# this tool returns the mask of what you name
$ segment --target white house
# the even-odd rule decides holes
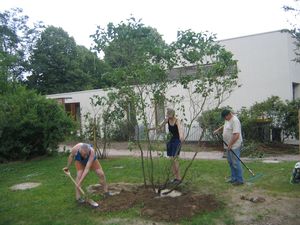
[[[219,41],[225,48],[233,53],[235,58],[238,62],[238,67],[240,71],[238,77],[238,83],[242,86],[234,90],[230,96],[222,105],[230,105],[233,109],[238,110],[242,107],[248,107],[252,105],[256,102],[261,102],[272,96],[278,96],[284,100],[292,100],[300,97],[300,64],[292,60],[296,57],[294,51],[296,47],[292,38],[289,33],[278,31],[264,33],[246,36],[223,40]],[[95,95],[106,96],[105,90],[93,90],[49,95],[46,97],[58,100],[65,105],[66,110],[72,114],[76,119],[84,123],[83,116],[87,113],[94,113],[95,109],[90,105],[90,98]],[[178,88],[170,88],[167,93],[168,96],[178,93],[182,93],[184,89]],[[188,140],[198,140],[199,134],[194,136],[192,131]],[[149,116],[153,115],[153,109],[149,109]]]
[[[225,103],[225,105],[230,105],[235,109],[239,109],[243,106],[248,107],[252,105],[256,102],[262,102],[272,95],[281,97],[284,100],[292,100],[300,97],[300,64],[292,60],[296,57],[294,51],[296,47],[292,38],[288,32],[274,31],[270,32],[223,40],[221,42],[226,48],[234,54],[234,58],[238,60],[238,68],[240,69],[239,78],[239,83],[243,86],[240,88],[235,90],[230,97]]]

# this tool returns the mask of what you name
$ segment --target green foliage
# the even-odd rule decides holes
[[[237,81],[238,73],[237,62],[233,58],[233,54],[227,50],[216,41],[215,35],[208,33],[196,33],[190,30],[178,32],[177,42],[172,43],[171,47],[176,54],[175,65],[183,68],[179,70],[178,81],[173,81],[174,85],[184,89],[183,94],[179,94],[176,96],[171,96],[170,101],[176,106],[176,110],[181,112],[187,128],[186,137],[188,137],[192,127],[196,125],[195,123],[204,110],[218,108],[230,95],[233,89],[238,87]],[[202,120],[203,126],[206,126],[204,120]],[[189,108],[185,107],[188,101]],[[208,129],[204,132],[210,132]],[[189,111],[189,115],[185,114]],[[209,136],[207,133],[202,133]]]
[[[114,85],[122,86],[136,84],[159,82],[165,79],[166,75],[164,72],[166,66],[168,66],[168,59],[170,58],[170,54],[168,47],[162,39],[160,34],[153,28],[144,26],[139,19],[137,22],[135,18],[129,18],[125,24],[125,22],[115,25],[111,23],[108,24],[106,29],[99,27],[96,32],[92,37],[95,43],[94,49],[100,53],[104,52],[104,60],[110,65],[113,70],[108,74],[106,75]]]
[[[153,107],[152,103],[161,105],[167,101],[174,105],[182,110],[184,116],[186,110],[180,101],[184,99],[185,96],[166,98],[166,92],[172,81],[174,86],[181,85],[186,89],[189,94],[192,109],[194,109],[191,116],[190,127],[200,114],[207,102],[215,101],[214,107],[218,107],[236,85],[237,74],[236,61],[232,59],[233,55],[224,48],[214,41],[214,37],[207,34],[197,33],[189,31],[183,32],[179,32],[178,40],[170,46],[166,45],[156,30],[150,27],[146,27],[139,21],[134,18],[129,18],[126,23],[122,22],[118,25],[108,24],[107,28],[103,29],[99,27],[93,36],[95,44],[94,49],[100,53],[104,53],[104,59],[110,66],[112,70],[107,73],[107,77],[117,89],[117,94],[119,98],[116,104],[122,111],[126,112],[128,130],[134,130],[136,135],[129,134],[130,140],[135,139],[140,147],[140,139],[146,140],[148,144],[147,149],[151,151],[153,149],[150,141],[148,129],[142,130],[135,128],[148,128],[150,123],[147,109]],[[185,66],[189,67],[191,64],[196,70],[195,74],[184,74],[180,80],[170,80],[171,77],[167,77],[168,72],[176,66],[180,67]],[[149,180],[153,185],[153,162],[150,154],[147,174],[149,174]],[[142,156],[142,168],[144,162]]]
[[[30,59],[32,72],[27,81],[28,86],[35,89],[44,94],[62,93],[64,92],[77,91],[89,89],[96,87],[105,83],[102,79],[102,74],[106,71],[104,63],[98,59],[97,55],[82,46],[77,46],[73,37],[71,37],[61,28],[57,28],[49,25],[42,33],[41,36],[38,40],[36,46]]]
[[[22,9],[16,8],[9,11],[0,12],[0,94],[7,90],[7,83],[13,81],[22,81],[24,73],[28,70],[28,57],[30,52],[34,45],[35,40],[43,26],[41,22],[34,24],[31,28],[29,25],[29,17],[22,14]]]
[[[298,138],[298,134],[299,130],[298,125],[298,110],[300,107],[300,100],[288,101],[284,102],[277,96],[273,96],[260,103],[255,103],[250,109],[242,108],[239,113],[239,117],[241,121],[243,127],[243,131],[244,135],[247,140],[254,140],[262,142],[269,141],[270,133],[271,129],[275,137],[276,131],[279,132],[279,140],[275,140],[273,136],[273,141],[283,141],[289,137]],[[282,130],[282,139],[280,136]]]
[[[79,69],[78,73],[82,74],[82,76],[86,76],[88,78],[85,82],[84,86],[79,88],[80,89],[84,88],[85,90],[89,89],[102,88],[111,86],[111,84],[109,80],[107,80],[105,75],[110,69],[109,65],[102,60],[99,59],[96,53],[90,51],[90,50],[83,46],[77,46],[77,56],[76,58]]]
[[[78,90],[82,90],[81,87],[85,85],[84,77],[80,76],[76,62],[77,53],[76,50],[76,44],[73,38],[68,35],[62,28],[57,28],[49,25],[42,33],[41,36],[38,40],[30,60],[31,61],[32,75],[28,76],[28,86],[35,89],[44,94],[48,94],[59,93]]]
[[[287,5],[283,6],[284,11],[291,13],[292,15],[293,20],[289,21],[292,26],[292,29],[291,29],[286,32],[289,32],[296,41],[293,43],[297,46],[296,47],[295,51],[296,57],[294,60],[299,63],[300,61],[300,28],[298,22],[299,17],[300,13],[300,1],[298,0],[294,0],[294,2],[289,5]]]
[[[48,100],[32,91],[29,91],[22,87],[16,87],[15,91],[12,91],[4,95],[0,95],[0,140],[1,144],[0,149],[0,160],[12,160],[28,158],[49,153],[57,149],[57,145],[62,141],[67,134],[69,134],[74,125],[71,119],[65,114],[64,109],[53,100]]]
[[[128,125],[127,121],[125,120],[119,120],[118,122],[117,120],[115,126],[111,128],[110,133],[110,139],[116,141],[126,141],[130,139],[131,138],[129,138],[132,133],[133,132],[129,132]]]
[[[108,143],[112,140],[121,141],[125,141],[129,139],[130,133],[130,129],[128,128],[128,124],[124,117],[125,117],[125,113],[126,109],[123,105],[122,101],[117,93],[113,91],[108,93],[107,97],[94,96],[92,100],[92,105],[100,107],[102,110],[102,122],[103,120],[102,126],[103,138],[104,144]]]
[[[117,110],[123,112],[125,116],[124,120],[119,120],[114,127],[117,130],[112,130],[112,136],[118,134],[118,138],[125,138],[128,133],[128,140],[137,142],[142,152],[142,146],[140,143],[140,138],[147,139],[147,149],[151,151],[152,149],[148,131],[140,135],[138,127],[149,127],[149,116],[146,110],[151,107],[151,102],[155,101],[158,96],[164,96],[166,89],[167,75],[166,71],[172,64],[172,54],[169,47],[163,40],[160,34],[154,29],[146,26],[134,18],[130,18],[125,22],[121,22],[117,25],[109,23],[105,29],[99,27],[93,37],[95,44],[94,49],[100,53],[104,53],[104,60],[111,66],[111,71],[107,72],[105,77],[110,80],[112,85],[116,88],[115,92],[118,97],[113,100],[113,111]],[[148,179],[153,186],[153,167],[148,167]],[[142,158],[142,167],[144,178],[144,183],[146,186],[146,176],[143,155]],[[149,161],[152,166],[152,160],[150,156]]]
[[[221,112],[225,109],[231,109],[228,105],[227,107],[223,107],[209,110],[205,111],[198,117],[197,121],[199,122],[200,126],[205,134],[204,135],[205,140],[213,140],[220,141],[213,135],[213,131],[224,124],[224,120],[221,116]]]
[[[299,138],[299,119],[298,115],[300,107],[300,99],[296,99],[298,100],[288,101],[286,101],[286,106],[285,108],[286,110],[284,114],[284,119],[283,124],[282,124],[285,137],[291,136],[289,137]]]
[[[213,35],[208,33],[196,33],[190,30],[182,31],[178,33],[177,41],[172,44],[172,47],[177,54],[176,66],[193,67],[195,71],[194,73],[189,73],[183,72],[180,76],[180,83],[185,89],[189,89],[193,99],[198,98],[198,105],[203,106],[208,99],[217,100],[214,106],[218,107],[229,95],[237,85],[237,76],[238,72],[236,62],[233,58],[233,54],[228,51],[215,40],[217,38]]]

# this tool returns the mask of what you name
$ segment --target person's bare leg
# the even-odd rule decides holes
[[[103,189],[104,192],[108,192],[108,186],[107,184],[105,175],[102,169],[103,168],[98,168],[100,169],[96,169],[95,171],[97,175],[99,178],[99,183],[102,185]]]
[[[78,183],[82,175],[83,171],[84,170],[78,170],[77,172],[76,183]],[[75,186],[76,198],[77,201],[81,196],[81,194],[78,188]]]
[[[175,158],[173,158],[172,171],[174,175],[177,180],[181,180],[179,165],[179,163],[177,159]]]

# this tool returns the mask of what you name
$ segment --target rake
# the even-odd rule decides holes
[[[255,175],[255,173],[239,158],[241,157],[238,157],[234,151],[231,150],[233,149],[227,149],[233,153],[233,154],[242,164],[249,172],[252,176],[253,177],[251,177],[246,181],[250,182],[255,180],[264,175],[261,173]],[[216,135],[224,144],[225,145],[228,147],[228,145],[217,133]]]

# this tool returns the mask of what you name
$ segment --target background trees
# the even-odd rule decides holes
[[[9,88],[6,86],[15,82],[21,82],[24,78],[24,73],[28,71],[28,58],[33,47],[36,39],[43,26],[41,22],[39,22],[31,26],[28,21],[28,16],[22,14],[22,9],[17,8],[9,11],[0,12],[0,93],[4,93]]]
[[[33,51],[30,61],[32,75],[28,76],[28,86],[35,89],[44,94],[49,94],[67,92],[84,90],[92,87],[90,71],[95,68],[93,64],[94,64],[93,56],[89,56],[90,53],[83,47],[77,47],[77,46],[73,38],[68,35],[62,28],[57,28],[49,25],[41,34]],[[91,62],[93,67],[89,68]]]
[[[31,54],[41,30],[43,26],[39,23],[30,28],[28,24],[28,16],[22,15],[22,10],[18,9],[14,9],[0,14],[0,96],[0,140],[1,144],[0,151],[0,162],[8,160],[24,159],[46,154],[56,150],[59,142],[63,140],[65,136],[69,134],[74,127],[72,120],[66,114],[62,107],[52,100],[48,100],[44,97],[26,89],[23,84],[25,76],[30,70],[28,60]]]
[[[294,0],[294,3],[291,5],[287,5],[283,6],[283,9],[287,12],[291,13],[292,15],[291,19],[289,22],[291,23],[292,27],[289,31],[296,41],[295,42],[296,47],[295,52],[296,56],[295,61],[299,63],[300,61],[300,28],[297,19],[299,19],[300,13],[300,1],[298,0]]]

